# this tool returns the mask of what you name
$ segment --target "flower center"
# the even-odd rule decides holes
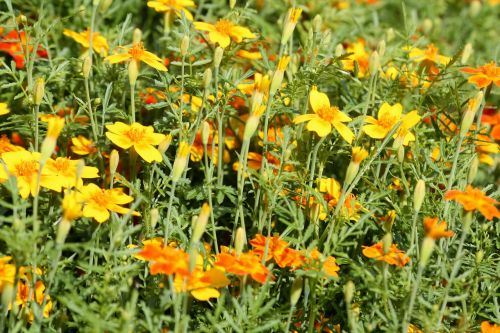
[[[140,60],[140,58],[144,53],[145,48],[142,42],[141,42],[134,44],[128,51],[128,53],[136,60]]]
[[[69,161],[67,158],[57,158],[54,164],[55,169],[59,171],[66,171],[68,170],[70,166]]]
[[[130,140],[134,142],[139,142],[143,139],[145,132],[145,130],[140,128],[132,128],[127,132],[127,136],[131,139]]]
[[[438,53],[438,49],[432,44],[430,44],[425,51],[426,58],[430,60],[434,60],[437,57]]]
[[[109,202],[109,198],[103,190],[100,190],[100,191],[93,194],[92,193],[91,199],[94,203],[101,207],[105,207],[107,206]]]
[[[215,25],[216,30],[222,34],[229,35],[230,32],[233,26],[232,22],[231,22],[227,20],[221,19]]]
[[[319,117],[326,121],[331,122],[334,120],[336,116],[338,111],[339,111],[337,107],[333,106],[335,107],[323,107],[321,108],[316,112]]]
[[[28,160],[26,161],[22,161],[15,166],[16,174],[16,176],[30,176],[34,174],[38,173],[39,165],[37,161],[33,160]]]
[[[381,127],[388,129],[392,128],[397,121],[398,120],[396,116],[392,115],[387,115],[383,117],[378,121],[378,122]]]

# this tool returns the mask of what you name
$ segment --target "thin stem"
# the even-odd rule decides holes
[[[34,113],[35,129],[35,142],[34,147],[35,151],[38,151],[39,149],[39,111],[40,105],[36,105],[34,109]]]
[[[169,235],[169,227],[171,215],[171,213],[173,205],[173,200],[175,195],[175,191],[177,183],[173,182],[171,186],[171,189],[169,202],[167,212],[167,216],[164,225],[164,245],[165,247],[168,243]]]
[[[131,103],[131,122],[134,123],[136,122],[136,118],[135,114],[136,110],[135,109],[135,83],[131,85],[130,85]]]
[[[408,324],[411,319],[414,305],[416,298],[417,293],[421,279],[424,267],[424,265],[419,265],[419,266],[416,279],[412,289],[412,291],[408,307],[405,312],[404,316],[402,329],[402,333],[407,333],[408,331]]]

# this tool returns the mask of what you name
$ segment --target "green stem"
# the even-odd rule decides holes
[[[131,103],[131,122],[134,123],[136,122],[136,118],[135,113],[136,113],[135,106],[135,83],[131,85],[130,85]]]
[[[411,320],[414,305],[416,298],[417,293],[421,279],[424,267],[424,265],[419,265],[419,266],[415,283],[413,286],[411,295],[408,307],[405,312],[404,315],[402,330],[402,333],[407,333],[408,331],[408,325]]]

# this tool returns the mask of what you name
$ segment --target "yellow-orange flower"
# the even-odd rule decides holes
[[[180,17],[184,14],[188,20],[192,21],[193,17],[187,8],[195,8],[196,6],[194,1],[190,0],[155,0],[147,2],[147,6],[154,9],[158,12],[169,13],[173,12]]]
[[[42,305],[45,298],[46,302],[43,310],[43,317],[48,318],[52,307],[52,303],[50,295],[44,295],[45,288],[45,284],[40,280],[36,281],[35,286],[34,292],[30,291],[30,282],[26,281],[23,279],[18,281],[18,288],[16,296],[16,300],[15,304],[23,308],[29,306],[34,302],[39,303],[37,304]],[[35,318],[34,313],[31,309],[28,314],[28,319],[31,323]]]
[[[99,54],[103,56],[108,56],[109,47],[106,39],[98,32],[92,32],[92,49]],[[88,29],[82,32],[76,32],[68,29],[64,29],[63,34],[71,38],[81,45],[87,50],[90,46],[90,30]]]
[[[0,295],[2,292],[3,288],[7,285],[13,285],[14,283],[16,271],[16,266],[12,264],[8,264],[12,258],[13,257],[7,256],[3,256],[5,257],[0,257]]]
[[[4,115],[9,113],[10,111],[7,104],[5,103],[0,103],[0,115]]]
[[[242,276],[250,275],[254,280],[261,283],[265,283],[267,279],[270,274],[269,269],[261,263],[259,256],[252,252],[242,253],[238,256],[234,253],[230,253],[226,251],[227,252],[221,252],[216,258],[215,266],[223,268],[229,273]]]
[[[396,244],[392,244],[387,253],[384,253],[383,242],[379,242],[371,246],[363,246],[362,252],[366,257],[382,261],[384,261],[389,264],[401,267],[405,266],[410,260],[410,259],[402,250],[398,249]]]
[[[96,219],[97,222],[102,223],[108,220],[110,216],[110,211],[122,214],[126,214],[132,211],[128,208],[122,207],[121,205],[127,204],[133,201],[133,197],[125,194],[121,188],[107,189],[103,189],[92,183],[80,188],[80,190],[84,204],[83,212],[83,216]],[[138,213],[133,212],[134,215],[138,215]]]
[[[313,88],[310,93],[309,102],[314,113],[312,114],[299,115],[294,119],[294,123],[296,124],[308,121],[307,128],[310,131],[315,131],[320,137],[324,137],[331,133],[333,126],[347,143],[351,143],[354,137],[354,134],[344,123],[351,121],[352,119],[335,106],[331,106],[328,96],[324,93],[318,92],[316,88]]]
[[[267,254],[265,260],[266,261],[273,259],[281,268],[288,267],[299,267],[303,265],[304,261],[304,257],[300,251],[290,248],[288,243],[277,236],[267,237],[260,234],[257,234],[254,239],[249,241],[253,248],[253,252],[263,259],[265,251]],[[267,244],[267,253],[266,250],[266,242]]]
[[[409,50],[409,59],[416,62],[428,62],[432,64],[438,64],[447,65],[451,61],[451,57],[444,56],[439,54],[439,49],[432,44],[429,44],[425,49],[415,48],[405,48],[405,50]]]
[[[202,22],[194,22],[194,25],[197,30],[205,31],[209,32],[209,40],[215,44],[219,44],[222,48],[226,48],[230,43],[232,41],[236,43],[241,43],[245,38],[249,39],[257,37],[247,28],[242,26],[236,25],[230,21],[224,19],[220,19],[217,23],[213,24]]]
[[[417,111],[412,111],[407,114],[402,116],[403,108],[401,104],[397,103],[391,106],[389,103],[384,102],[380,108],[377,115],[378,119],[370,116],[366,117],[365,122],[369,125],[364,125],[362,128],[365,133],[372,138],[377,139],[384,139],[398,122],[402,121],[400,126],[394,135],[394,138],[401,141],[405,146],[411,141],[415,141],[415,136],[408,130],[420,121],[420,117]]]
[[[3,153],[1,157],[6,166],[7,172],[4,167],[0,167],[0,181],[3,182],[7,180],[11,176],[16,177],[19,193],[24,200],[30,195],[37,196],[38,184],[37,179],[40,166],[39,162],[40,160],[40,153],[21,150],[22,151],[9,152]]]
[[[12,152],[25,150],[23,147],[12,144],[7,136],[8,135],[3,134],[0,138],[0,155],[7,152]]]
[[[433,239],[446,238],[452,237],[455,233],[452,231],[446,230],[447,226],[447,222],[445,221],[439,222],[437,217],[429,218],[431,217],[426,217],[424,220],[424,228],[427,236]]]
[[[75,154],[80,155],[88,155],[97,152],[97,150],[95,146],[94,145],[92,140],[88,139],[81,135],[78,136],[71,139],[72,144],[71,149]]]
[[[486,219],[491,220],[495,217],[498,218],[500,217],[500,211],[494,206],[498,204],[496,200],[485,195],[480,189],[472,187],[471,185],[468,185],[465,191],[455,190],[450,190],[445,193],[445,200],[453,200],[459,202],[463,206],[464,210],[469,211],[478,210]]]
[[[360,147],[353,147],[352,150],[352,157],[351,159],[353,163],[359,164],[370,154],[364,148]]]
[[[106,127],[109,131],[105,133],[108,139],[121,148],[126,149],[133,148],[146,162],[150,163],[154,161],[158,162],[162,162],[162,154],[153,146],[157,146],[165,137],[163,134],[155,133],[152,126],[144,126],[139,123],[133,123],[131,126],[121,122],[117,122],[111,125],[106,125]]]
[[[500,326],[494,323],[490,323],[486,321],[483,321],[481,324],[481,333],[500,333]]]
[[[369,69],[369,55],[365,48],[365,41],[362,39],[358,39],[358,41],[353,43],[349,43],[346,49],[346,53],[353,53],[342,61],[342,65],[345,70],[349,71],[353,71],[355,68],[355,62],[357,63],[358,71],[358,77],[362,78],[368,73]]]
[[[133,46],[128,48],[124,47],[120,47],[126,51],[126,52],[116,54],[108,56],[104,59],[111,64],[114,64],[124,62],[135,62],[138,68],[140,62],[143,62],[152,67],[160,71],[167,71],[167,69],[160,58],[154,54],[146,50],[142,42],[139,42],[132,45]]]
[[[82,167],[78,176],[77,171],[80,160],[72,160],[67,157],[59,157],[54,160],[50,158],[47,160],[42,172],[41,182],[41,186],[55,191],[60,192],[64,188],[79,187],[83,185],[82,178],[98,178],[98,169],[94,167],[84,166]]]
[[[497,67],[495,62],[490,62],[490,63],[480,66],[476,68],[468,67],[463,68],[461,71],[468,74],[472,75],[468,80],[468,82],[474,84],[479,88],[483,88],[488,86],[492,84],[493,82],[496,86],[500,86],[500,67]]]

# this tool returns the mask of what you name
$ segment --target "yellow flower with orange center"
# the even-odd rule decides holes
[[[91,37],[90,34],[90,30],[88,29],[82,32],[76,32],[68,29],[64,29],[63,34],[71,38],[81,45],[85,49],[84,52],[90,48],[90,41]],[[109,47],[106,39],[98,32],[92,32],[92,49],[96,52],[102,56],[108,56]]]
[[[402,267],[406,265],[410,260],[410,259],[402,250],[398,249],[396,244],[392,244],[389,249],[387,253],[384,253],[383,242],[379,242],[371,246],[363,246],[362,252],[366,257],[378,260],[383,261],[391,265]]]
[[[474,84],[479,88],[484,88],[492,84],[497,85],[495,86],[500,86],[500,67],[497,67],[495,62],[490,62],[490,63],[480,66],[476,68],[468,67],[463,68],[461,71],[462,72],[473,75],[468,79],[468,82]]]
[[[128,48],[124,47],[119,47],[127,52],[125,52],[116,54],[108,56],[104,59],[111,64],[121,63],[122,62],[134,62],[137,67],[138,67],[141,61],[152,67],[160,71],[167,71],[167,69],[160,58],[154,54],[146,50],[142,42],[139,42],[132,45],[133,46]]]
[[[40,186],[59,192],[64,188],[81,187],[83,184],[82,178],[98,178],[98,169],[94,167],[84,166],[79,170],[79,166],[80,160],[72,160],[67,157],[59,157],[54,160],[50,158],[47,160],[42,172]],[[78,171],[81,174],[76,175]]]
[[[154,161],[158,162],[162,162],[162,154],[153,146],[157,146],[165,137],[163,134],[155,133],[152,126],[144,126],[139,123],[133,123],[131,126],[121,122],[117,122],[110,125],[105,125],[109,132],[106,132],[106,137],[116,145],[124,149],[128,149],[132,147],[146,162],[150,163]]]
[[[194,1],[190,0],[155,0],[153,1],[148,1],[147,6],[154,9],[158,12],[169,13],[174,13],[180,17],[184,14],[188,20],[192,21],[193,17],[187,8],[195,8],[196,6]]]
[[[451,57],[444,56],[439,54],[439,49],[433,44],[429,44],[425,49],[406,47],[405,50],[409,51],[409,59],[416,62],[427,62],[431,64],[438,64],[447,65],[451,61]]]
[[[72,152],[78,155],[86,155],[93,154],[98,151],[94,145],[92,140],[88,139],[81,135],[78,136],[71,139],[72,144],[71,148]]]
[[[7,152],[2,154],[2,159],[5,164],[6,168],[0,167],[0,181],[3,182],[7,180],[11,176],[16,178],[19,193],[23,199],[26,199],[29,195],[36,196],[38,191],[38,183],[37,179],[40,166],[40,153],[21,150],[23,151]]]
[[[332,127],[336,129],[343,139],[350,144],[354,138],[354,134],[344,123],[351,121],[352,119],[335,106],[331,106],[327,95],[318,91],[314,87],[310,93],[309,102],[314,113],[312,114],[299,115],[294,120],[295,125],[296,124],[308,121],[307,130],[316,132],[320,137],[324,137],[331,133]]]
[[[368,73],[369,69],[369,59],[370,55],[365,48],[365,41],[360,38],[357,42],[349,43],[346,49],[346,53],[351,54],[347,57],[341,61],[344,69],[348,71],[354,71],[356,62],[358,71],[358,77],[362,78]]]
[[[248,28],[241,26],[236,25],[230,21],[225,19],[221,19],[214,24],[211,24],[203,22],[194,22],[195,29],[209,32],[208,36],[210,41],[215,44],[219,44],[222,48],[226,48],[232,41],[236,43],[241,43],[245,39],[251,39],[256,37]]]
[[[127,214],[132,211],[128,208],[122,207],[121,205],[127,204],[133,201],[133,197],[125,194],[121,188],[106,189],[102,189],[96,185],[91,183],[80,188],[80,192],[84,203],[83,212],[83,216],[95,219],[97,222],[102,223],[106,221],[110,218],[110,212],[115,212],[121,214]],[[132,212],[133,215],[139,215],[138,213]]]

